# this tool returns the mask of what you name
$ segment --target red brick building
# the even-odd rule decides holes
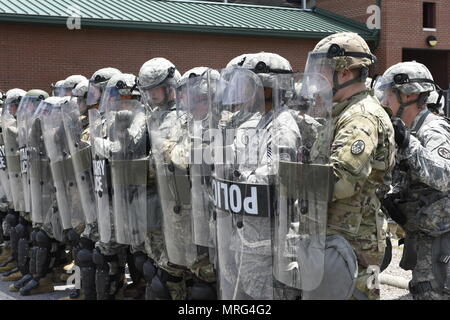
[[[349,19],[300,9],[300,3],[271,0],[276,4],[287,4],[287,7],[267,7],[245,4],[228,4],[211,2],[151,0],[110,1],[102,0],[89,2],[83,1],[79,8],[81,30],[68,30],[67,23],[70,6],[75,2],[67,0],[2,0],[0,6],[0,91],[15,87],[26,89],[39,88],[49,90],[49,85],[72,74],[82,74],[89,77],[99,68],[110,66],[118,68],[123,72],[137,73],[144,62],[154,57],[166,57],[175,63],[181,72],[200,65],[222,68],[234,57],[243,53],[265,51],[278,53],[289,59],[296,70],[301,71],[304,67],[308,53],[321,38],[338,31],[356,31],[371,43],[375,43],[376,33]]]
[[[175,1],[165,0],[95,1],[91,2],[83,1],[80,6],[81,30],[69,30],[66,25],[69,14],[68,10],[74,2],[67,0],[48,1],[44,0],[5,0],[0,3],[0,90],[16,87],[27,89],[36,87],[48,89],[50,84],[71,74],[81,74],[88,76],[101,67],[110,66],[116,67],[125,72],[137,73],[141,65],[151,57],[161,56],[172,60],[182,72],[201,64],[221,69],[233,57],[245,52],[268,51],[279,53],[289,59],[296,70],[302,71],[308,53],[322,37],[338,31],[349,31],[356,32],[366,39],[378,58],[378,65],[371,73],[381,73],[389,66],[401,61],[416,60],[427,65],[441,87],[448,88],[450,80],[450,40],[448,0],[306,0],[307,10],[302,10],[303,0],[245,0]],[[368,7],[376,5],[380,8],[381,30],[370,30],[366,23],[373,13],[368,11]],[[437,42],[436,46],[430,46],[428,36],[434,36]]]

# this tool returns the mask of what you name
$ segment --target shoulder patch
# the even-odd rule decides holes
[[[444,147],[440,147],[438,150],[438,154],[443,158],[447,160],[450,160],[450,150]]]
[[[354,155],[360,155],[365,149],[365,142],[361,140],[358,140],[354,142],[351,147],[351,153]]]

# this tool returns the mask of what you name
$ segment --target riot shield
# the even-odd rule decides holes
[[[185,109],[190,114],[190,119],[188,123],[189,129],[189,138],[191,142],[190,174],[192,206],[192,231],[194,244],[203,247],[210,248],[210,256],[211,260],[215,256],[211,250],[215,248],[214,229],[212,211],[211,166],[211,152],[209,136],[209,121],[208,117],[209,107],[212,103],[213,98],[218,81],[211,76],[211,70],[207,70],[204,74],[198,77],[188,79],[185,85],[184,92],[179,92],[177,105],[186,105]]]
[[[6,152],[4,140],[3,135],[3,130],[2,121],[0,117],[0,131],[1,129],[0,136],[0,184],[1,184],[6,196],[8,203],[13,204],[13,202],[10,185],[6,158]]]
[[[42,224],[53,215],[53,202],[55,201],[54,192],[53,180],[50,167],[50,160],[47,154],[44,143],[42,131],[41,118],[51,113],[52,105],[45,101],[41,101],[39,107],[30,118],[30,125],[28,134],[29,162],[29,167],[28,171],[30,184],[31,202],[31,219],[34,224]]]
[[[299,146],[296,151],[287,147],[285,141],[285,134],[279,136],[274,152],[277,156],[277,205],[274,217],[273,230],[274,276],[276,280],[289,287],[306,291],[314,290],[320,285],[324,272],[324,265],[326,230],[326,224],[328,205],[332,198],[333,172],[329,160],[332,129],[331,113],[332,107],[332,92],[330,82],[319,74],[294,74],[277,76],[275,93],[276,97],[274,101],[277,105],[278,118],[288,113],[294,116],[301,139]],[[276,131],[285,131],[284,121],[279,121],[274,124]]]
[[[107,130],[110,125],[98,110],[92,108],[89,112],[89,126],[91,146],[93,174],[94,182],[94,193],[97,205],[98,215],[97,219],[100,238],[101,242],[106,243],[110,242],[114,239],[112,197],[112,187],[110,171],[110,166],[111,156],[109,150],[111,143]]]
[[[20,155],[21,175],[22,185],[24,193],[25,209],[26,212],[31,212],[31,197],[29,179],[29,154],[28,141],[31,118],[38,106],[40,100],[36,97],[27,97],[27,96],[22,99],[17,112],[18,132],[19,151]]]
[[[271,228],[274,195],[273,186],[273,172],[266,169],[270,163],[268,146],[270,142],[269,127],[273,119],[273,113],[266,104],[263,84],[258,76],[250,70],[239,68],[231,68],[222,70],[216,96],[212,105],[210,115],[214,162],[213,178],[211,182],[213,190],[216,221],[216,234],[217,274],[220,299],[273,299]]]
[[[23,188],[21,179],[20,156],[18,137],[18,132],[16,116],[18,105],[14,106],[5,105],[3,109],[2,120],[3,132],[3,136],[5,147],[6,158],[11,194],[15,210],[20,212],[25,210],[25,204]]]
[[[111,119],[111,126],[109,130],[112,144],[110,149],[111,163],[111,179],[113,190],[113,208],[115,233],[117,243],[139,246],[144,243],[147,230],[147,199],[148,147],[148,135],[147,131],[144,106],[137,100],[120,100],[107,105],[106,116]]]
[[[80,197],[75,176],[75,172],[71,158],[62,117],[62,105],[70,103],[70,98],[62,98],[59,103],[54,105],[49,115],[41,118],[43,129],[44,142],[50,161],[50,166],[53,178],[53,182],[56,190],[56,197],[62,225],[64,230],[79,228],[84,222],[84,217],[81,205]]]
[[[90,142],[88,136],[83,136],[84,129],[82,121],[87,122],[88,118],[86,117],[81,117],[79,106],[77,102],[77,98],[72,98],[69,103],[63,104],[61,111],[68,147],[72,160],[75,173],[75,177],[79,192],[82,207],[86,223],[91,224],[95,223],[97,220],[97,209],[94,191],[94,179],[92,171],[92,159]]]
[[[189,169],[190,143],[187,132],[187,123],[188,119],[185,112],[177,112],[175,106],[164,110],[158,109],[148,113],[148,129],[150,134],[152,154],[156,169],[157,182],[163,215],[162,221],[166,252],[170,263],[182,266],[188,267],[194,263],[197,257],[197,248],[192,241],[191,208],[191,194],[188,167]]]

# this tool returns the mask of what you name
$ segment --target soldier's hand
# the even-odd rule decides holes
[[[115,118],[117,129],[122,131],[130,127],[131,122],[132,118],[132,112],[127,110],[124,110],[117,113]]]
[[[392,118],[392,122],[395,132],[395,140],[399,148],[402,149],[406,148],[409,144],[410,138],[410,133],[406,127],[403,121],[399,118]]]
[[[398,224],[402,226],[406,224],[407,220],[406,216],[403,214],[396,204],[395,201],[397,199],[397,195],[393,194],[389,194],[387,195],[386,195],[382,202],[383,207],[386,209],[387,213],[390,217],[393,220]]]

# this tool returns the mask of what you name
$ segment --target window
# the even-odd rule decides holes
[[[431,2],[424,2],[423,5],[423,28],[436,28],[436,4]]]

